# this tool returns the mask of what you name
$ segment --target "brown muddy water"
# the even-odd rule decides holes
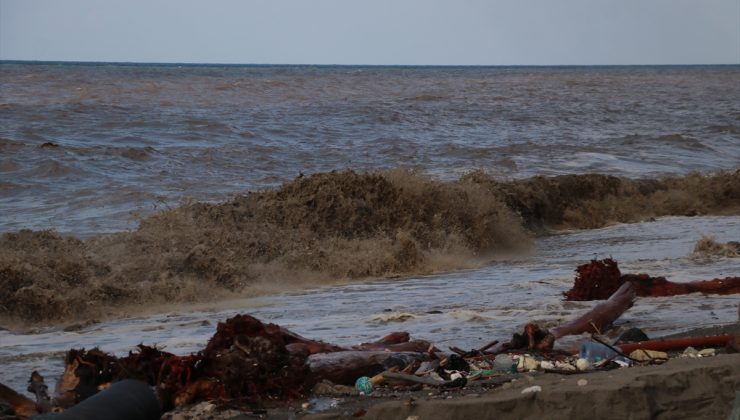
[[[140,342],[161,344],[177,354],[197,350],[214,331],[216,321],[244,311],[311,337],[349,345],[401,329],[443,345],[472,346],[492,338],[505,338],[530,319],[552,326],[591,305],[561,302],[577,265],[595,257],[615,257],[625,272],[642,271],[680,281],[738,275],[740,264],[735,256],[689,257],[696,241],[709,234],[719,241],[740,241],[740,67],[734,66],[662,67],[487,68],[119,65],[27,64],[0,62],[0,327],[0,381],[20,389],[33,368],[53,376],[61,371],[61,352],[73,346],[97,346],[121,354]],[[642,300],[619,321],[658,334],[707,324],[737,321],[738,298],[693,296]]]

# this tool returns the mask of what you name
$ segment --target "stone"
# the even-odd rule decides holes
[[[555,368],[555,364],[552,362],[544,360],[540,362],[540,368],[543,369],[553,369]]]
[[[577,385],[580,387],[584,386],[588,384],[588,381],[585,379],[580,379],[577,381]]]
[[[667,353],[659,351],[639,349],[634,351],[629,355],[632,359],[640,361],[648,361],[656,359],[668,359]]]
[[[706,348],[698,352],[698,354],[702,357],[710,357],[715,356],[716,352],[717,351],[713,348]]]
[[[541,386],[537,385],[529,387],[523,389],[521,392],[521,394],[533,393],[541,392],[542,390]]]
[[[591,364],[587,359],[583,358],[579,358],[576,363],[576,368],[579,370],[584,371],[588,369],[591,365]]]
[[[691,358],[697,357],[699,353],[695,348],[691,347],[688,347],[683,351],[682,356],[687,357],[693,357]]]

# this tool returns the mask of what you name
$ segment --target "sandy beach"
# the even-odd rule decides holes
[[[612,371],[563,376],[554,374],[532,375],[526,373],[513,382],[495,389],[481,392],[473,388],[454,394],[421,393],[408,397],[357,400],[328,412],[306,417],[317,420],[349,419],[362,408],[367,409],[363,419],[449,419],[500,418],[523,419],[583,419],[588,418],[615,419],[728,419],[734,406],[735,417],[740,411],[740,353],[699,359],[673,359],[660,366],[636,367]],[[524,389],[535,386],[541,387],[541,392],[521,393]],[[578,385],[581,380],[587,381],[586,385]]]

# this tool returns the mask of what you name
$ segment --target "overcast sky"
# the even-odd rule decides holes
[[[0,60],[35,60],[307,64],[553,65],[562,64],[740,64],[740,0],[321,0],[221,0],[203,1],[176,0],[0,0]]]

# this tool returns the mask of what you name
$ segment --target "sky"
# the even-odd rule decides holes
[[[740,0],[319,0],[125,0],[0,0],[0,60],[25,60],[269,64],[464,65],[600,65],[623,64],[740,64]]]

